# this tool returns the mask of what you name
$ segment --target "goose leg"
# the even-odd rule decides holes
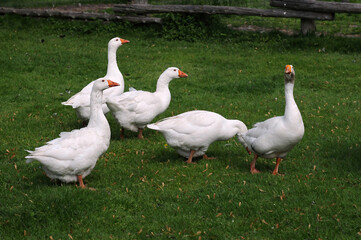
[[[120,131],[120,139],[124,139],[124,130],[125,132],[124,128],[121,128]]]
[[[256,161],[258,157],[258,155],[256,154],[254,154],[254,158],[250,165],[250,171],[252,174],[256,174],[260,172],[260,171],[255,168]]]
[[[143,128],[138,128],[138,139],[143,139],[143,138],[142,131],[143,133]]]
[[[250,156],[252,154],[248,147],[246,147],[246,150]]]
[[[85,188],[86,188],[83,182],[82,175],[77,175],[78,180],[79,184],[80,187],[84,189]]]
[[[279,165],[282,160],[280,157],[278,157],[276,163],[275,169],[274,169],[272,174],[274,175],[278,175],[278,171]]]
[[[193,163],[192,160],[193,156],[195,152],[195,150],[191,150],[190,154],[187,161],[185,162],[189,163]]]

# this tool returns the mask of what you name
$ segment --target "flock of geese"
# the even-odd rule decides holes
[[[110,111],[121,126],[121,138],[124,138],[124,128],[138,133],[138,138],[143,138],[142,132],[145,127],[161,132],[169,145],[175,149],[179,154],[187,159],[186,163],[192,163],[193,158],[197,157],[210,158],[205,154],[210,144],[217,141],[230,139],[236,135],[239,141],[245,148],[249,154],[254,154],[254,158],[250,165],[251,174],[259,173],[255,166],[258,157],[269,158],[276,158],[276,166],[272,174],[277,175],[280,162],[287,154],[302,138],[304,134],[304,127],[302,117],[293,96],[293,91],[295,79],[295,72],[292,65],[287,65],[284,72],[285,90],[285,100],[286,104],[284,115],[271,118],[257,123],[250,129],[241,121],[227,119],[219,114],[210,111],[200,110],[190,111],[150,124],[155,117],[167,109],[171,100],[171,96],[168,85],[173,79],[187,77],[188,75],[175,67],[168,68],[159,77],[155,92],[149,92],[132,89],[124,93],[124,79],[117,65],[116,54],[118,47],[130,41],[115,37],[108,42],[108,63],[107,72],[105,76],[91,82],[79,92],[61,104],[71,106],[76,110],[77,116],[87,124],[85,127],[68,132],[62,132],[59,137],[32,151],[26,150],[29,154],[26,158],[28,163],[35,160],[39,161],[48,177],[66,182],[78,182],[81,188],[86,188],[82,179],[90,174],[100,156],[107,151],[110,143],[111,132],[110,127],[105,115]]]

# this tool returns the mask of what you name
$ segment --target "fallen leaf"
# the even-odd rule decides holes
[[[283,189],[282,191],[282,195],[281,193],[280,199],[281,201],[285,199],[285,195]]]
[[[259,189],[260,192],[266,192],[262,189]]]
[[[69,238],[73,240],[73,237],[69,234],[68,233]]]
[[[222,216],[222,213],[219,213],[215,216],[218,217]]]
[[[261,219],[262,223],[266,224],[267,226],[268,224],[263,218],[262,221]]]
[[[143,229],[142,228],[138,231],[137,235],[138,234],[142,233]]]

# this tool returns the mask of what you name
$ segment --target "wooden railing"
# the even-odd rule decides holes
[[[91,19],[118,20],[125,20],[138,23],[161,23],[161,18],[147,16],[147,14],[158,13],[175,13],[198,14],[227,14],[251,16],[291,18],[301,18],[301,33],[306,34],[311,33],[316,31],[315,21],[319,20],[323,21],[328,20],[333,20],[336,13],[361,13],[361,4],[342,2],[328,2],[312,0],[270,0],[270,6],[277,8],[265,9],[247,8],[228,6],[192,5],[152,5],[148,4],[148,0],[132,0],[131,4],[116,4],[113,8],[115,13],[120,14],[118,15],[103,13],[69,12],[50,10],[30,9],[0,8],[0,14],[16,14],[28,16],[49,17],[58,17],[78,19]]]

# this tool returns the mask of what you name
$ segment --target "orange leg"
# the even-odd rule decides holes
[[[280,162],[281,164],[282,159],[279,157],[278,156],[276,163],[275,169],[274,169],[272,174],[274,175],[278,175],[278,170]]]
[[[120,131],[120,139],[124,139],[124,130],[125,132],[124,128],[121,128]]]
[[[143,128],[138,128],[138,139],[143,139],[143,138],[142,131],[143,133]]]
[[[77,175],[78,180],[79,184],[80,187],[84,189],[85,188],[86,188],[83,182],[82,175]]]
[[[190,154],[187,161],[185,162],[189,163],[193,163],[192,160],[193,156],[195,152],[195,150],[191,150]]]
[[[250,165],[250,171],[252,174],[256,174],[260,172],[260,171],[255,168],[256,161],[258,157],[258,155],[256,154],[254,154],[254,158]]]
[[[250,156],[252,154],[248,147],[246,147],[246,150]]]

